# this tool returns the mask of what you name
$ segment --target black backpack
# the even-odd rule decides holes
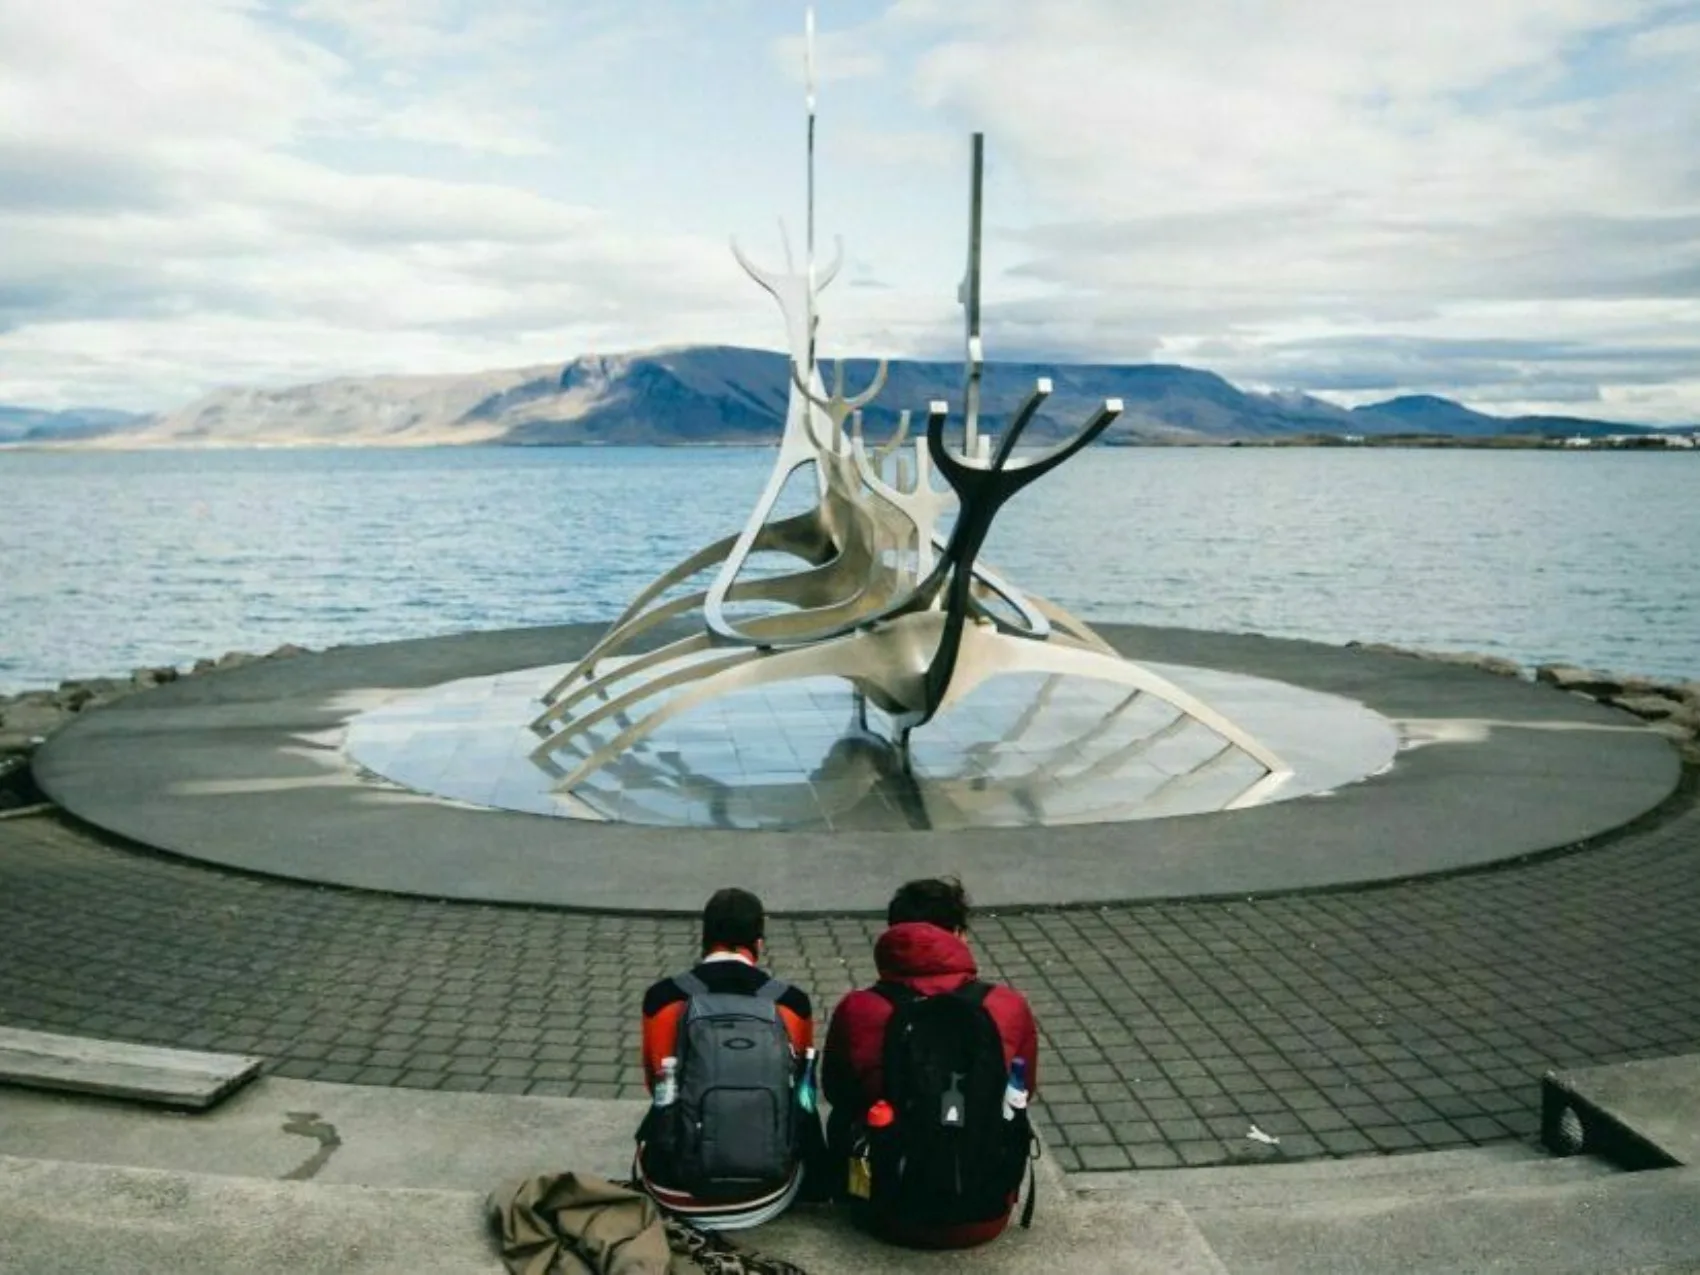
[[[793,1092],[798,1071],[789,1036],[776,1004],[788,985],[771,978],[752,995],[714,993],[691,972],[673,979],[689,998],[676,1038],[678,1097],[669,1107],[652,1108],[643,1128],[647,1162],[699,1199],[736,1198],[789,1180],[796,1166],[800,1129]]]
[[[991,989],[986,983],[971,982],[949,993],[925,997],[905,985],[880,983],[873,988],[895,1006],[883,1039],[884,1093],[896,1116],[887,1128],[866,1130],[872,1182],[870,1207],[878,1214],[912,1224],[936,1226],[983,1222],[1006,1215],[1025,1170],[1030,1178],[1022,1225],[1030,1225],[1033,1207],[1031,1155],[1036,1144],[1025,1108],[1005,1119],[1002,1103],[1008,1079],[1001,1036],[984,1002]]]

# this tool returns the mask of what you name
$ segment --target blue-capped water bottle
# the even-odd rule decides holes
[[[816,1053],[814,1047],[806,1047],[801,1064],[801,1073],[796,1086],[796,1099],[799,1106],[805,1113],[814,1114],[817,1108],[818,1091],[815,1073]]]
[[[1012,1061],[1009,1076],[1003,1096],[1002,1110],[1003,1120],[1010,1121],[1014,1119],[1017,1111],[1025,1110],[1028,1105],[1029,1095],[1026,1083],[1026,1060],[1018,1055]]]

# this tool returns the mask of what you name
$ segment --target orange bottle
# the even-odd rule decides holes
[[[872,1193],[872,1177],[870,1152],[868,1136],[864,1135],[857,1142],[851,1152],[848,1165],[847,1194],[855,1199],[870,1200]],[[869,1133],[889,1127],[895,1120],[895,1110],[883,1098],[870,1106],[865,1117],[865,1124]]]

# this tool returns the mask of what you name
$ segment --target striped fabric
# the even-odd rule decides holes
[[[776,1218],[793,1202],[801,1186],[802,1168],[799,1163],[786,1182],[776,1188],[743,1199],[702,1201],[679,1189],[659,1184],[646,1174],[643,1164],[643,1148],[640,1143],[633,1165],[633,1179],[664,1209],[704,1231],[729,1231],[751,1228]]]

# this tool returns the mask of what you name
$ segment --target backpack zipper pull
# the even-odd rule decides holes
[[[962,1127],[965,1122],[965,1101],[961,1086],[965,1073],[951,1072],[949,1085],[941,1098],[940,1123],[947,1127]]]

